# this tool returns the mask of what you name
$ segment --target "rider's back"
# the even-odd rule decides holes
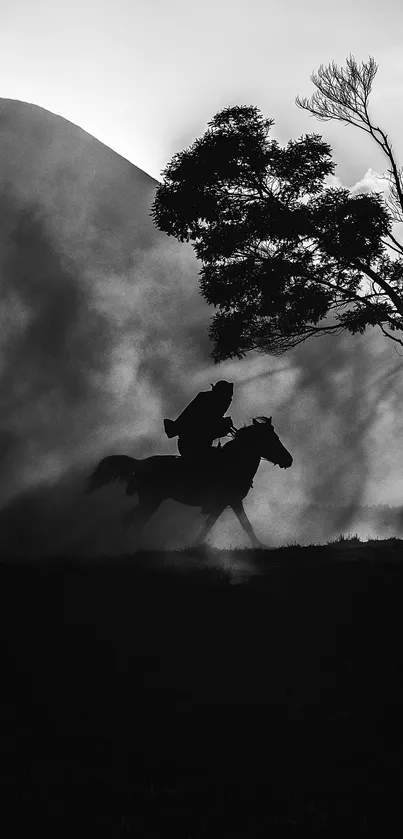
[[[213,441],[219,437],[226,435],[232,422],[230,418],[223,419],[232,399],[233,391],[233,385],[227,382],[221,382],[213,386],[211,391],[202,391],[194,398],[178,417],[176,421],[164,420],[164,427],[168,437],[178,436],[178,448],[181,455],[191,455],[211,451]]]

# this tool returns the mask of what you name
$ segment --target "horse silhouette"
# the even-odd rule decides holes
[[[125,516],[126,523],[137,525],[141,531],[163,501],[169,498],[190,506],[201,506],[201,512],[209,516],[195,544],[202,543],[218,518],[227,507],[231,507],[254,546],[261,546],[245,513],[242,502],[252,486],[252,482],[262,458],[284,469],[292,466],[293,458],[281,442],[272,425],[271,417],[258,417],[249,425],[233,432],[233,439],[220,448],[210,450],[208,458],[203,455],[203,460],[188,460],[179,456],[162,455],[138,459],[123,455],[112,455],[101,460],[90,477],[86,492],[91,492],[110,482],[119,481],[126,484],[126,494],[130,496],[137,493],[139,500],[137,507]]]

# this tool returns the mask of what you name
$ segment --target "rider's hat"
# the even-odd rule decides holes
[[[214,384],[211,384],[212,389],[217,393],[221,392],[225,392],[231,390],[232,393],[234,388],[234,384],[224,380],[220,380]]]

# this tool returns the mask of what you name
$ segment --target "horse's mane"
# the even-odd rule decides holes
[[[229,443],[237,441],[244,439],[245,436],[251,432],[254,427],[254,422],[259,422],[259,424],[271,424],[271,420],[264,416],[263,416],[253,418],[251,424],[244,423],[242,427],[236,430],[232,441],[229,441]]]
[[[264,416],[260,416],[258,417],[252,418],[252,424],[250,424],[244,423],[243,427],[237,430],[236,434],[242,433],[246,430],[253,428],[255,422],[258,422],[260,424],[271,424],[271,420],[268,418]]]

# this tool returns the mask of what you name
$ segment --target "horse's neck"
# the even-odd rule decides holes
[[[232,461],[236,461],[243,471],[252,479],[258,469],[261,457],[257,448],[254,444],[253,438],[249,435],[245,435],[244,432],[242,438],[236,439],[225,445],[222,452],[226,454]]]

